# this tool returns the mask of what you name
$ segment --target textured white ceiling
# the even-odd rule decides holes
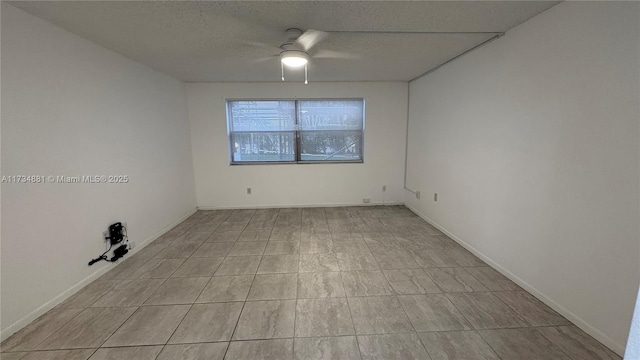
[[[490,38],[493,34],[384,34],[343,32],[347,31],[438,32],[504,32],[558,3],[554,1],[249,1],[15,1],[11,4],[105,47],[187,82],[243,82],[280,80],[280,66],[277,58],[278,46],[286,40],[284,32],[289,27],[334,31],[327,40],[318,46],[309,67],[310,81],[373,81],[410,80]],[[301,72],[287,73],[287,80],[301,80]],[[349,53],[349,58],[333,58],[331,52]]]

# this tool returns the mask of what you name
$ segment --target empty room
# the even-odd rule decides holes
[[[640,165],[640,1],[47,1],[2,1],[0,11],[0,178],[0,358],[4,360],[210,360],[293,359],[555,360],[640,359]]]

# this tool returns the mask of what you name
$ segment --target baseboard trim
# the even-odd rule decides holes
[[[224,210],[247,209],[281,208],[305,208],[328,207],[332,207],[375,206],[390,206],[405,205],[401,202],[386,202],[384,203],[370,203],[366,204],[362,203],[338,203],[316,204],[289,204],[281,205],[283,204],[275,205],[253,205],[231,206],[198,206],[198,210]]]
[[[94,272],[71,287],[17,321],[7,327],[0,332],[0,341],[3,341],[38,318],[48,311],[52,309],[73,295],[81,289],[102,275],[122,263],[118,262],[112,266],[104,266]],[[184,215],[170,224],[166,226],[160,231],[141,242],[138,242],[134,248],[129,251],[128,257],[136,253],[142,249],[147,245],[161,236],[175,226],[194,214],[199,209],[193,208]]]
[[[547,296],[536,288],[508,270],[457,236],[410,205],[405,203],[404,205],[417,215],[461,245],[466,249],[484,261],[503,275],[511,280],[570,321],[588,334],[622,357],[626,347],[618,343],[602,332],[594,327],[577,315]]]

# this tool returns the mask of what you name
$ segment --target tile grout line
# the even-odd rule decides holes
[[[162,348],[158,354],[157,353],[156,358],[160,356],[160,355],[164,350],[167,346],[169,342],[186,317],[193,307],[194,304],[191,304],[188,309],[182,317],[180,321],[176,327],[169,336],[166,341],[162,346]]]
[[[405,316],[414,331],[409,334],[414,334],[417,338],[428,357],[431,359],[431,357],[428,352],[428,351],[417,334],[418,334],[413,323],[410,318],[403,306],[402,303],[398,297],[397,291],[392,287],[384,272],[384,270],[380,265],[378,260],[371,251],[373,257],[381,272],[384,279],[391,290],[392,290],[393,294],[392,294],[396,301],[400,304],[400,308],[402,309]],[[385,335],[387,334],[382,334]]]
[[[217,269],[222,263],[222,261],[216,268],[213,273],[209,280],[201,290],[195,298],[193,303],[192,303],[187,311],[169,337],[161,350],[156,357],[157,358],[162,353],[177,330],[184,321],[184,320],[192,309],[198,299],[208,284],[212,279],[214,274]],[[220,224],[210,233],[209,237],[214,233],[216,229],[220,227]],[[191,258],[197,249],[183,262],[183,264],[190,258]],[[206,238],[198,247],[202,246],[206,241]],[[178,269],[176,269],[170,276],[174,274]]]
[[[297,324],[298,302],[298,294],[297,287],[298,289],[299,272],[299,268],[296,274],[296,295],[294,311],[294,321],[293,319],[294,326],[293,331],[292,350],[291,348],[292,355],[292,359],[296,358],[295,357],[295,344],[297,332]],[[298,267],[300,263],[300,259],[298,259]]]
[[[447,299],[465,319],[471,326],[476,333],[481,337],[485,344],[489,346],[497,357],[502,360],[502,358],[496,350],[485,338],[481,333],[480,330],[490,330],[513,329],[521,329],[532,328],[530,327],[508,328],[500,328],[480,329],[476,328],[469,320],[453,301],[452,302],[445,292],[445,295]],[[516,315],[520,317],[517,313]]]
[[[27,352],[34,351],[38,351],[37,347],[46,341],[50,337],[54,335],[58,330],[70,322],[77,317],[88,308],[82,308],[82,310],[78,311],[75,315],[71,316],[67,321],[63,323],[59,326],[54,329],[51,334],[47,335],[43,340],[34,345],[32,349],[25,351]],[[42,315],[35,320],[27,326],[33,324],[40,319],[46,315],[52,310]],[[17,332],[2,342],[5,343],[9,340],[14,336],[15,336],[19,333]],[[21,351],[9,351],[12,352],[23,352]],[[4,353],[4,351],[1,352]],[[56,308],[52,309],[53,310]],[[64,309],[59,309],[62,310]]]
[[[137,307],[135,311],[130,314],[117,328],[107,337],[105,337],[105,339],[96,351],[104,346],[104,345],[121,327],[130,319],[134,316],[134,314],[138,312],[140,308],[141,307]]]
[[[478,330],[475,330],[476,332],[484,342],[484,343],[488,345],[489,347],[500,360],[510,360],[508,359],[503,359],[493,346],[492,346]]]
[[[356,339],[356,346],[357,344],[359,354],[361,359],[363,358],[362,350],[361,350],[359,338],[355,323],[353,320],[353,316],[350,303],[346,293],[346,288],[345,290],[345,300],[347,304],[349,311],[350,317],[354,331],[354,335]],[[342,269],[339,270],[341,270],[340,275],[340,279],[343,284],[343,288],[344,286],[344,281],[342,277]],[[378,266],[379,268],[379,265],[374,256],[374,260]]]
[[[157,359],[164,350],[175,333],[189,313],[192,310],[195,303],[208,283],[210,282],[213,277],[213,274],[207,283],[201,290],[199,294],[195,297],[194,303],[191,303],[188,310],[185,313],[176,327],[163,345],[161,350],[156,356]],[[189,257],[186,258],[180,266],[181,266],[190,258],[191,258],[197,249],[191,253]],[[170,277],[179,269],[177,268],[171,273]],[[206,241],[206,238],[198,247],[202,246]],[[210,235],[221,225],[219,225],[210,233]]]
[[[298,285],[300,270],[300,243],[302,235],[302,210],[301,212],[300,227],[298,231],[299,232],[298,239],[298,259],[297,263],[298,263],[296,275],[296,295],[294,311],[294,321],[293,336],[291,354],[293,360],[295,357],[295,346],[297,331],[297,324],[298,302]]]
[[[244,311],[245,306],[247,302],[248,296],[257,275],[257,272],[262,261],[262,255],[259,262],[252,279],[251,283],[249,287],[241,308],[233,330],[229,338],[229,342],[222,358],[226,358],[231,346],[233,340],[234,342],[234,337],[238,328],[239,322],[241,318]],[[251,217],[252,219],[255,214],[255,211]],[[225,260],[228,256],[228,253],[225,258]],[[250,219],[249,223],[252,220]],[[237,238],[236,241],[237,243]]]

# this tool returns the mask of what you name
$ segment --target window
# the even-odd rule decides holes
[[[363,162],[364,103],[363,99],[324,99],[320,100],[227,100],[227,113],[231,164],[272,163],[310,163],[333,162]]]

